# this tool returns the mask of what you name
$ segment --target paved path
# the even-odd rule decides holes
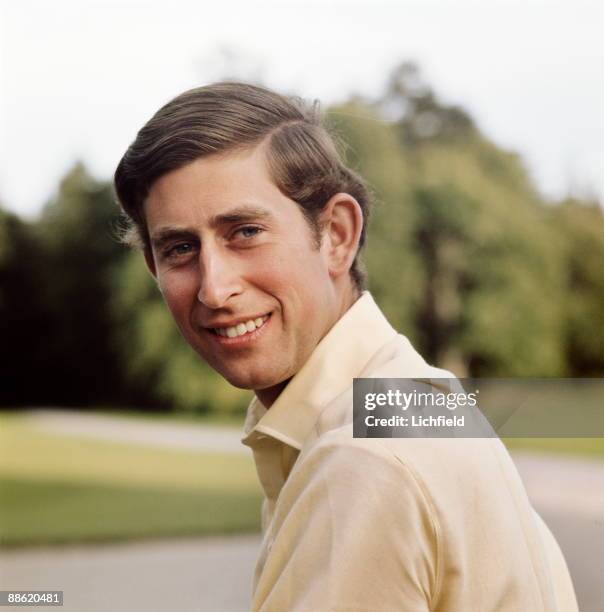
[[[260,541],[259,536],[222,537],[185,540],[167,540],[153,542],[40,549],[33,551],[16,551],[0,555],[0,589],[64,590],[64,606],[60,610],[69,612],[249,612],[252,573]]]
[[[241,443],[242,432],[233,427],[188,423],[174,423],[141,419],[135,417],[117,416],[54,409],[50,410],[38,409],[22,413],[31,426],[47,432],[70,436],[95,438],[100,440],[119,441],[136,444],[192,450],[241,453],[250,454],[250,449]]]
[[[514,459],[532,502],[554,534],[564,554],[572,577],[579,602],[579,612],[604,612],[604,461],[591,460],[556,456],[523,454],[515,453]]]
[[[522,453],[516,452],[513,457],[528,493],[534,505],[547,512],[591,522],[604,528],[604,460],[599,460],[555,455]]]
[[[61,589],[65,591],[65,612],[129,612],[180,611],[240,612],[248,609],[251,577],[259,540],[258,536],[211,538],[27,551],[3,552],[0,556],[0,588]],[[581,612],[604,612],[604,461],[516,453],[514,458],[533,503],[553,531],[567,559],[579,598]],[[64,435],[87,436],[143,444],[231,452],[250,452],[240,444],[240,432],[232,429],[189,425],[141,422],[137,420],[54,411],[49,413],[31,412],[29,417],[35,426]]]

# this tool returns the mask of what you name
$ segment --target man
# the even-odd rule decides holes
[[[256,392],[248,410],[243,442],[252,448],[266,498],[263,507],[264,538],[254,581],[252,610],[372,612],[407,611],[571,611],[577,608],[566,565],[552,535],[532,509],[510,457],[497,439],[357,439],[352,436],[352,385],[354,377],[451,377],[449,373],[428,366],[406,339],[391,327],[365,287],[358,256],[364,241],[371,200],[361,179],[343,164],[315,108],[249,84],[223,83],[188,91],[165,105],[141,130],[116,169],[115,184],[119,199],[132,224],[128,239],[141,245],[148,265],[184,338],[210,365],[235,386]]]

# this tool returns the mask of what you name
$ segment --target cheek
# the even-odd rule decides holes
[[[271,252],[267,250],[261,257],[257,257],[250,261],[242,275],[249,283],[277,296],[287,287],[291,278],[291,263],[286,255],[273,251]]]
[[[196,299],[197,293],[199,289],[194,278],[190,275],[179,273],[165,273],[159,277],[158,282],[160,290],[167,305],[176,318],[181,313],[188,312],[190,306]]]
[[[283,321],[286,326],[291,323],[298,330],[305,330],[308,323],[319,321],[325,310],[324,300],[328,295],[325,284],[328,278],[320,260],[316,253],[309,253],[307,249],[299,249],[280,256],[274,256],[264,262],[256,268],[255,278],[257,285],[273,295],[281,304],[283,308]],[[307,330],[301,333],[307,334]]]
[[[280,245],[276,248],[266,249],[255,260],[248,270],[257,278],[262,278],[286,285],[297,286],[313,279],[317,280],[324,273],[324,265],[319,251],[311,250],[306,242],[297,242],[291,241],[286,246]]]

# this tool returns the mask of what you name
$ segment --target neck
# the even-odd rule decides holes
[[[291,379],[291,377],[274,386],[264,389],[255,390],[255,394],[262,404],[264,406],[269,409],[285,388]],[[342,292],[340,303],[338,309],[338,315],[333,322],[332,327],[350,308],[361,296],[361,292],[351,282],[346,291]],[[326,334],[330,331],[328,329]]]
[[[278,384],[268,388],[264,389],[256,390],[255,393],[258,399],[259,399],[263,406],[269,409],[279,396],[283,390],[287,385],[291,379],[290,378]]]

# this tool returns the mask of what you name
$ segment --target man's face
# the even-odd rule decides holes
[[[276,388],[299,370],[317,344],[339,317],[337,294],[328,270],[326,248],[316,249],[311,231],[298,205],[280,192],[269,176],[262,148],[199,159],[158,179],[152,186],[144,207],[153,253],[153,263],[161,292],[184,338],[214,369],[235,386],[254,390]]]

